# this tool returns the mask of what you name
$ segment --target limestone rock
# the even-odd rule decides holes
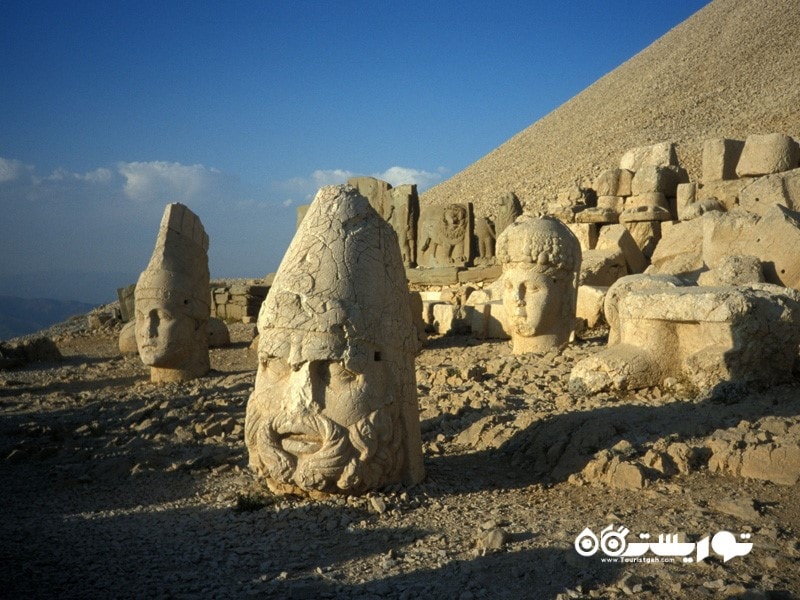
[[[620,278],[628,274],[627,269],[627,263],[623,251],[618,248],[598,249],[586,251],[583,256],[579,281],[579,285],[603,286],[608,287]]]
[[[800,163],[800,148],[795,140],[787,135],[776,133],[760,135],[751,135],[747,137],[736,170],[737,177],[768,175],[797,168]]]
[[[782,381],[791,376],[800,340],[800,293],[769,284],[754,284],[746,287],[679,287],[671,289],[637,289],[621,295],[616,301],[619,323],[619,342],[596,355],[577,363],[570,377],[570,385],[576,388],[597,391],[607,389],[631,389],[657,384],[667,376],[688,380],[699,389],[710,389],[722,382]]]
[[[601,229],[596,245],[596,249],[601,250],[613,250],[618,249],[622,251],[629,274],[640,273],[644,271],[648,265],[648,261],[638,246],[628,230],[622,225],[608,225]]]
[[[629,149],[622,157],[619,164],[619,168],[629,170],[635,173],[643,166],[678,166],[678,161],[673,142],[663,142],[657,144]]]
[[[744,145],[744,141],[724,138],[706,139],[703,144],[702,157],[702,175],[701,179],[703,183],[721,180],[732,180],[737,178],[736,170]]]
[[[287,251],[259,316],[259,366],[254,390],[248,401],[245,420],[245,438],[250,465],[276,493],[326,494],[335,492],[357,494],[395,483],[415,484],[424,476],[414,365],[418,337],[412,320],[404,269],[395,232],[354,188],[345,185],[321,188]]]

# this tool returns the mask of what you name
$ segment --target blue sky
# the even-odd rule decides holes
[[[0,69],[4,80],[0,106],[0,294],[53,297],[97,302],[113,300],[116,287],[132,283],[148,261],[165,203],[185,202],[200,216],[212,240],[209,255],[212,277],[260,277],[276,268],[294,230],[296,205],[308,202],[320,185],[343,182],[350,175],[374,175],[395,183],[417,183],[421,191],[459,172],[569,99],[708,3],[704,0],[656,1],[469,2],[291,1],[238,2],[14,1],[0,2]]]

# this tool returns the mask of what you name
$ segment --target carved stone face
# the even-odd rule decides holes
[[[580,268],[581,253],[578,241],[565,225],[552,218],[534,219],[521,217],[500,234],[497,241],[497,255],[503,267],[502,295],[507,328],[512,340],[514,354],[548,351],[568,343],[575,322],[577,274]]]
[[[503,301],[507,320],[513,334],[521,336],[534,336],[549,332],[554,328],[561,317],[560,298],[570,292],[571,282],[565,279],[560,280],[550,275],[537,272],[529,263],[519,263],[505,271],[503,278]]]
[[[342,186],[321,188],[282,261],[269,294],[259,313],[259,363],[254,390],[246,406],[245,435],[250,465],[276,493],[360,493],[393,483],[416,483],[423,475],[414,368],[415,332],[408,303],[408,292],[396,234],[355,189]]]
[[[373,353],[371,359],[356,362],[341,360],[301,360],[275,356],[260,357],[257,384],[248,406],[248,411],[256,411],[268,420],[258,427],[258,445],[266,474],[276,482],[285,482],[306,490],[326,491],[357,490],[368,483],[372,486],[394,470],[400,439],[396,434],[398,409],[392,379],[379,353]]]
[[[145,365],[163,368],[178,368],[190,357],[192,345],[196,342],[196,321],[178,307],[155,299],[138,298],[136,302],[136,338],[140,356]]]

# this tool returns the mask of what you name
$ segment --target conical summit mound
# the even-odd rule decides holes
[[[603,170],[618,165],[620,157],[628,148],[665,141],[675,141],[680,162],[694,179],[699,178],[702,140],[714,137],[746,138],[747,134],[781,132],[797,137],[800,132],[800,11],[797,0],[715,0],[609,74],[460,173],[426,192],[420,200],[426,204],[473,201],[478,213],[491,214],[494,201],[505,191],[515,191],[529,212],[539,210],[561,190],[585,177],[592,178]]]

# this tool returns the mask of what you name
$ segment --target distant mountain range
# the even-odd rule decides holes
[[[89,312],[95,305],[74,301],[38,298],[34,299],[9,296],[0,296],[0,340],[7,340],[11,338],[32,333],[63,321],[72,316]]]

